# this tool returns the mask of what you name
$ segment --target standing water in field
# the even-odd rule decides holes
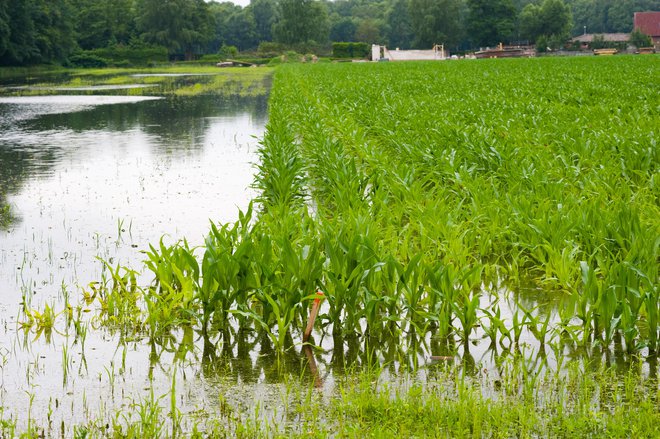
[[[221,101],[212,97],[162,99],[150,97],[110,96],[30,96],[0,98],[0,183],[10,208],[12,220],[0,234],[0,302],[4,307],[16,304],[18,295],[30,293],[41,301],[56,294],[61,283],[76,285],[98,278],[98,256],[128,265],[145,259],[140,252],[163,237],[168,243],[187,238],[193,245],[201,242],[211,220],[224,222],[235,218],[238,208],[245,208],[252,195],[250,190],[257,139],[265,126],[265,100]]]
[[[148,388],[159,396],[169,391],[171,375],[154,379],[154,360],[147,344],[128,344],[103,331],[95,331],[90,327],[77,328],[75,338],[48,326],[47,318],[61,321],[69,303],[78,304],[81,289],[102,277],[103,260],[114,266],[140,267],[146,257],[142,252],[162,240],[170,245],[185,238],[192,247],[202,243],[211,222],[234,221],[239,209],[245,209],[253,196],[252,183],[258,140],[263,134],[266,118],[266,96],[245,98],[212,96],[180,97],[97,95],[0,96],[0,329],[0,363],[2,370],[0,397],[1,419],[16,422],[20,432],[32,423],[43,426],[55,417],[62,419],[62,434],[70,435],[70,424],[125,406],[129,400],[140,401]],[[120,397],[115,401],[115,373],[124,381]]]

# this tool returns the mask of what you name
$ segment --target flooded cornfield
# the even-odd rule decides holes
[[[497,60],[478,63],[284,65],[275,70],[272,94],[269,68],[225,70],[101,71],[8,81],[0,92],[0,430],[5,436],[88,437],[362,437],[493,436],[510,437],[627,435],[658,430],[647,421],[658,418],[658,257],[660,226],[657,220],[657,95],[649,78],[652,59],[613,60]],[[595,80],[596,67],[610,71],[608,89]],[[491,87],[490,77],[498,77],[502,87]],[[539,91],[538,78],[553,86]],[[575,116],[580,105],[592,110]]]

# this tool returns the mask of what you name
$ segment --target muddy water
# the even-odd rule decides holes
[[[201,373],[194,354],[173,367],[174,357],[167,344],[146,340],[131,342],[88,324],[86,337],[77,339],[61,324],[51,335],[21,329],[22,306],[42,312],[47,305],[61,313],[66,302],[79,303],[81,288],[101,277],[101,258],[114,264],[139,267],[149,244],[157,244],[160,239],[171,244],[185,237],[192,246],[201,243],[211,221],[224,222],[237,219],[238,209],[245,209],[253,195],[251,188],[257,147],[266,121],[266,98],[226,99],[215,97],[175,98],[71,95],[0,97],[0,200],[10,205],[11,222],[0,230],[0,402],[2,418],[16,421],[21,432],[29,424],[52,427],[51,435],[72,436],[72,425],[94,419],[109,419],[119,412],[133,412],[130,405],[142,403],[153,392],[156,399],[171,390],[173,376],[180,375],[176,392],[189,408],[209,403],[205,392],[213,390],[190,378]]]

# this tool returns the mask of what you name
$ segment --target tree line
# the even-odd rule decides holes
[[[117,46],[134,47],[157,46],[165,48],[170,55],[189,59],[201,54],[217,53],[224,47],[234,47],[242,51],[266,47],[328,47],[329,42],[357,42],[378,43],[403,49],[431,47],[435,44],[443,44],[451,50],[463,50],[506,43],[559,42],[586,31],[590,33],[631,32],[633,23],[633,13],[637,11],[660,10],[660,0],[325,0],[252,0],[246,8],[227,2],[196,0],[0,0],[0,65],[22,65],[65,61],[78,51]]]

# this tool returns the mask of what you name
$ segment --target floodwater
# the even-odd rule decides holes
[[[85,337],[76,339],[62,324],[50,335],[21,329],[22,306],[42,312],[47,305],[62,313],[65,302],[80,303],[81,289],[102,277],[102,260],[139,269],[150,244],[173,243],[186,238],[192,247],[201,244],[211,221],[223,223],[237,219],[239,210],[247,207],[254,194],[250,186],[253,179],[257,147],[267,119],[266,98],[222,98],[214,96],[187,98],[107,95],[99,95],[0,96],[0,200],[10,205],[11,220],[0,232],[0,418],[16,420],[20,432],[29,424],[56,428],[46,435],[72,436],[72,425],[91,419],[107,419],[146,399],[152,391],[156,399],[171,390],[173,375],[188,375],[188,382],[180,377],[176,392],[191,407],[208,403],[208,392],[218,392],[191,379],[200,373],[193,357],[176,367],[167,346],[141,340],[130,342],[89,323]]]

